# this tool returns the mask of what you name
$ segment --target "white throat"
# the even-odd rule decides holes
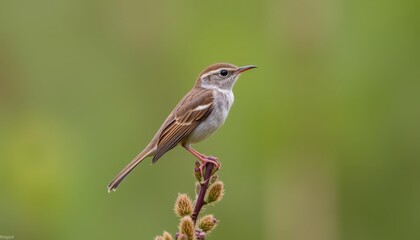
[[[230,95],[232,94],[233,96],[232,90],[222,89],[217,86],[212,85],[208,84],[201,84],[201,87],[207,89],[211,89],[219,91],[219,92],[225,94]]]

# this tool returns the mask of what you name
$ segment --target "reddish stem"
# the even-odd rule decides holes
[[[196,223],[198,216],[204,204],[205,204],[204,199],[206,192],[208,188],[211,176],[211,175],[214,165],[215,164],[207,162],[209,163],[206,163],[204,178],[205,179],[203,183],[200,183],[200,189],[194,209],[193,215],[192,216],[192,220],[194,221],[194,225]]]

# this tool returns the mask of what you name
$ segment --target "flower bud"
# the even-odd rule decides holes
[[[198,227],[206,233],[207,233],[214,229],[216,226],[218,222],[218,220],[212,215],[207,215],[203,217],[199,220]]]
[[[195,190],[196,196],[198,196],[201,188],[201,184],[198,182],[196,182],[195,186]]]
[[[163,236],[164,240],[173,240],[173,239],[172,235],[165,231],[164,230]]]
[[[213,174],[215,175],[212,175],[210,179],[210,183],[208,184],[212,184],[215,183],[218,179],[218,175],[217,174]]]
[[[191,200],[188,196],[187,194],[179,194],[177,199],[175,205],[174,209],[177,216],[181,217],[189,215],[192,215],[193,211],[193,205]]]
[[[204,231],[200,230],[196,230],[196,239],[199,240],[205,240],[206,236],[206,233]]]
[[[215,203],[221,200],[224,194],[224,186],[223,182],[219,181],[217,181],[209,187],[207,196],[206,201],[206,203]]]
[[[200,162],[198,161],[195,162],[194,175],[198,182],[201,182],[203,178],[202,175],[202,174],[199,168],[200,166]]]
[[[182,218],[179,225],[179,229],[180,235],[182,234],[186,235],[187,239],[188,240],[195,240],[195,232],[194,223],[191,217],[190,216],[186,216]]]
[[[176,236],[176,240],[188,240],[186,235],[184,234],[177,233]]]

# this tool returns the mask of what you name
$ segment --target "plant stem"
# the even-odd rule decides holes
[[[196,223],[198,216],[204,204],[205,204],[204,199],[206,192],[208,188],[211,176],[212,171],[214,166],[214,164],[210,163],[206,163],[204,178],[204,182],[202,183],[200,183],[200,189],[194,209],[194,210],[192,217],[193,222],[194,220],[194,224]]]

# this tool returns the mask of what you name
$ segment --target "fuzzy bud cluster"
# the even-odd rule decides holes
[[[209,204],[214,204],[220,201],[224,195],[224,186],[223,182],[219,180],[216,173],[218,169],[214,167],[213,169],[205,169],[210,165],[207,165],[200,170],[200,162],[196,162],[194,170],[194,175],[197,181],[195,185],[195,202],[186,194],[178,194],[174,207],[174,212],[180,219],[178,227],[178,231],[175,236],[175,240],[205,240],[206,236],[217,226],[218,220],[213,215],[209,214],[198,219],[198,216],[203,206]],[[162,236],[157,236],[154,240],[174,240],[170,234],[165,231]]]

